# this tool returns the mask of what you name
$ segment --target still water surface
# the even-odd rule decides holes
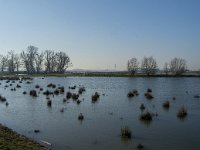
[[[0,122],[22,134],[38,141],[43,140],[52,143],[52,149],[59,150],[110,150],[130,150],[136,149],[137,143],[142,143],[147,150],[155,150],[159,149],[166,150],[179,149],[183,150],[194,149],[199,149],[200,145],[200,99],[195,99],[193,95],[200,94],[200,78],[130,78],[88,77],[71,77],[63,78],[50,77],[46,78],[34,78],[32,84],[20,83],[17,81],[11,86],[5,89],[4,86],[11,84],[1,80],[0,90],[0,94],[6,97],[9,104],[8,108],[4,103],[0,103]],[[50,97],[52,100],[52,107],[48,108],[46,97],[41,92],[36,99],[28,95],[22,95],[23,91],[28,91],[35,89],[35,85],[39,84],[42,88],[52,90],[46,86],[50,83],[60,85],[65,87],[65,94],[69,86],[80,85],[84,86],[87,90],[78,98],[82,101],[79,105],[72,100],[68,102],[63,103],[63,99],[66,94]],[[143,102],[149,112],[158,113],[158,116],[153,118],[152,122],[148,124],[143,123],[138,119],[141,113],[139,107]],[[121,128],[127,126],[132,130],[133,138],[130,140],[121,140],[120,133]],[[176,117],[177,111],[181,106],[185,106],[188,111],[188,115],[184,120],[180,120]],[[143,96],[147,88],[151,88],[155,98],[152,100],[148,100]],[[128,98],[126,93],[136,88],[140,94],[138,97]],[[97,103],[91,103],[91,97],[96,91],[100,93],[100,98]],[[164,100],[170,100],[170,107],[167,111],[161,107]],[[86,117],[82,122],[78,120],[78,116],[81,112]],[[21,88],[16,88],[16,91],[9,90],[18,84],[21,84]],[[41,133],[34,133],[34,129],[39,129]],[[64,113],[60,112],[60,108],[64,108]],[[171,100],[175,96],[177,100]],[[77,92],[78,89],[70,91]]]

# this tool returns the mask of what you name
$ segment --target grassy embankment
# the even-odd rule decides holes
[[[167,75],[163,74],[149,75],[149,76],[145,74],[131,74],[124,72],[92,72],[78,73],[74,73],[69,72],[65,73],[51,73],[45,74],[47,73],[33,74],[4,74],[0,74],[0,79],[4,80],[5,79],[11,77],[11,78],[14,77],[32,77],[200,77],[200,74],[192,74],[174,75]]]
[[[37,143],[30,139],[24,136],[19,134],[12,130],[0,124],[0,149],[3,150],[47,150],[47,148],[46,148],[38,143]]]

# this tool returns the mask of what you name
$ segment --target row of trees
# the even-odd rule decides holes
[[[37,47],[30,45],[32,46],[28,46],[26,51],[22,51],[20,54],[14,53],[16,52],[12,50],[10,51],[5,55],[0,55],[0,67],[2,72],[8,71],[9,73],[20,72],[18,71],[23,70],[27,71],[27,73],[39,73],[43,71],[43,72],[50,73],[58,72],[59,73],[64,73],[66,70],[71,64],[69,56],[64,52],[60,51],[61,52],[56,52],[52,50],[48,50],[40,52],[39,52]]]
[[[139,70],[148,75],[154,75],[158,70],[156,59],[151,56],[152,57],[144,57],[141,62],[141,66],[138,65],[140,64],[137,58],[132,58],[129,60],[128,61],[127,66],[127,70],[132,74],[134,74],[138,72]],[[186,71],[187,67],[186,60],[181,58],[173,58],[169,63],[165,63],[163,70],[166,75],[168,75],[170,72],[173,75],[180,75],[184,73]]]

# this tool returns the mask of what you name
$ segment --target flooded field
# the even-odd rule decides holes
[[[5,125],[39,142],[46,141],[52,144],[52,149],[57,150],[104,150],[126,150],[137,149],[138,144],[142,144],[144,149],[151,150],[160,149],[164,150],[179,149],[185,150],[192,149],[199,149],[200,145],[200,129],[200,78],[123,78],[119,77],[115,78],[110,77],[73,77],[61,78],[51,77],[43,78],[39,77],[32,80],[21,81],[10,81],[4,80],[0,81],[0,92],[1,96],[7,99],[0,102],[0,122]],[[131,138],[123,138],[121,135],[121,128],[128,127],[131,131]],[[149,111],[153,119],[149,121],[141,120],[141,115]],[[183,106],[187,112],[184,117],[178,117],[178,112]],[[72,93],[74,100],[69,96],[67,100],[66,93],[68,92]],[[138,95],[135,94],[127,96],[128,92],[137,91]],[[100,98],[92,98],[96,91]],[[143,95],[146,93],[150,93],[153,98]],[[84,118],[79,118],[81,112]],[[80,88],[86,89],[80,92]],[[77,98],[75,93],[80,95]],[[143,102],[144,107],[140,107]]]

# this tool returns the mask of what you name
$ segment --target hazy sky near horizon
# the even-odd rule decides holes
[[[0,0],[0,54],[5,54],[10,50],[14,50],[18,53],[26,49],[28,45],[33,45],[39,48],[40,51],[50,49],[57,51],[65,51],[70,57],[73,64],[72,68],[89,69],[114,69],[115,63],[118,70],[125,70],[128,59],[135,57],[140,60],[145,56],[153,56],[157,61],[159,67],[162,68],[164,63],[169,61],[175,57],[180,57],[187,60],[189,68],[194,69],[200,69],[200,1],[198,0]]]

